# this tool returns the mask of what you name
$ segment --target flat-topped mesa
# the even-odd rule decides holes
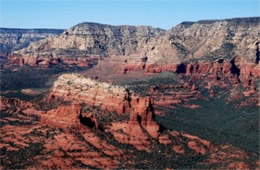
[[[124,114],[122,113],[130,112],[131,92],[125,88],[120,86],[116,86],[108,83],[102,83],[82,76],[78,74],[62,74],[57,80],[54,84],[50,94],[48,98],[49,101],[57,99],[61,99],[65,101],[74,101],[78,103],[83,103],[92,106],[92,105],[99,106],[103,110],[111,111],[115,111],[119,114]]]
[[[80,104],[84,104],[98,106],[103,110],[111,111],[115,111],[119,114],[130,113],[130,119],[129,123],[137,125],[143,127],[153,137],[158,137],[159,126],[154,120],[154,110],[152,105],[152,101],[150,97],[141,97],[125,88],[121,86],[113,85],[109,83],[99,82],[82,76],[78,74],[62,74],[57,80],[54,84],[52,89],[48,97],[48,101],[51,102],[56,100],[61,99],[65,101],[72,101]]]
[[[119,114],[128,113],[132,111],[140,113],[145,112],[147,108],[149,110],[151,106],[151,99],[148,97],[141,97],[124,87],[123,86],[113,85],[109,83],[96,81],[89,78],[86,78],[78,74],[62,74],[55,82],[48,97],[48,101],[54,101],[57,99],[61,99],[65,101],[71,101],[84,104],[98,106],[103,110],[111,111],[115,111]]]

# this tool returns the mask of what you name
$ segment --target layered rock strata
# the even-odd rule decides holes
[[[131,71],[144,71],[147,73],[159,73],[167,71],[171,71],[180,74],[190,76],[194,74],[199,75],[214,75],[213,78],[217,81],[219,78],[219,74],[223,74],[233,82],[236,83],[240,82],[246,87],[253,85],[256,79],[260,77],[260,65],[252,62],[248,62],[241,57],[238,56],[231,59],[232,60],[226,59],[218,59],[214,61],[203,61],[187,63],[173,64],[164,65],[156,64],[150,64],[134,65],[122,64],[122,73],[125,74]]]
[[[115,26],[93,23],[81,23],[65,31],[59,36],[49,38],[30,44],[30,46],[14,53],[10,56],[10,60],[14,60],[21,57],[21,64],[28,64],[36,67],[39,63],[43,64],[58,58],[63,58],[62,61],[66,58],[86,58],[90,61],[93,56],[101,58],[115,56],[126,56],[130,59],[135,59],[134,65],[142,66],[142,62],[146,62],[150,69],[155,69],[157,65],[169,65],[179,64],[183,62],[187,63],[201,60],[208,61],[225,58],[230,60],[236,56],[240,56],[247,62],[259,64],[259,40],[256,38],[259,37],[259,17],[253,17],[251,18],[238,18],[223,20],[216,20],[192,22],[184,22],[169,30],[165,31],[161,29],[144,26],[139,27],[129,26]],[[46,62],[41,62],[43,60]]]
[[[259,17],[254,17],[250,18],[238,18],[223,20],[212,20],[193,22],[184,22],[174,27],[161,36],[156,38],[144,47],[143,54],[148,57],[147,62],[151,64],[163,64],[174,63],[189,62],[201,60],[213,60],[221,58],[225,58],[230,59],[238,55],[243,57],[246,61],[258,63],[259,61],[259,41],[257,37],[259,37],[259,32],[258,30],[260,22]]]
[[[80,103],[84,103],[91,106],[93,105],[101,107],[102,110],[115,111],[120,114],[130,112],[131,96],[131,92],[124,88],[119,86],[115,86],[111,84],[98,82],[94,80],[81,76],[78,74],[62,74],[55,82],[47,99],[50,101],[57,99],[61,99],[65,101],[72,101]]]
[[[52,64],[54,60],[59,59],[66,64],[70,64],[65,62],[66,58],[77,60],[77,59],[90,61],[97,57],[101,58],[104,57],[124,55],[129,55],[139,53],[143,49],[143,45],[148,43],[150,41],[155,37],[160,35],[165,31],[158,28],[153,28],[149,26],[142,26],[138,27],[132,26],[114,26],[102,24],[94,23],[81,23],[63,32],[60,36],[56,37],[52,37],[30,44],[29,47],[14,53],[10,55],[9,60],[14,60],[20,58],[21,65],[26,64],[33,66],[43,65],[42,59],[48,66],[48,63]]]

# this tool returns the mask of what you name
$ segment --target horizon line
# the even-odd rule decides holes
[[[114,24],[104,23],[92,21],[87,21],[79,22],[79,23],[74,25],[67,28],[62,28],[44,27],[35,28],[21,27],[10,27],[6,26],[2,27],[0,24],[0,29],[16,29],[33,30],[41,30],[45,29],[60,30],[66,30],[75,26],[80,25],[78,24],[88,23],[104,25],[117,26],[128,26],[141,27],[143,26],[156,28],[164,30],[169,30],[176,26],[185,22],[189,22],[194,23],[204,21],[222,21],[236,19],[256,18],[259,18],[259,22],[260,20],[260,16],[248,16],[246,17],[235,17],[229,18],[211,19],[203,19],[194,21],[190,20],[185,21],[185,20],[175,25],[174,25],[168,29],[167,29],[160,27],[149,25],[137,25],[119,24],[118,25]]]

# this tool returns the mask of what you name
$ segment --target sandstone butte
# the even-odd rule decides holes
[[[47,98],[48,102],[55,102],[55,100],[60,100],[67,101],[79,104],[86,104],[90,106],[94,105],[99,107],[103,110],[110,111],[110,112],[114,111],[120,114],[130,114],[130,120],[127,125],[133,129],[139,129],[144,128],[152,137],[157,138],[159,133],[160,126],[154,121],[154,110],[152,104],[153,100],[149,97],[143,97],[139,96],[133,92],[124,87],[110,84],[111,83],[100,82],[84,77],[78,74],[62,74],[55,82],[52,88],[50,93]],[[48,113],[53,113],[53,117],[57,116],[54,114],[65,113],[65,115],[67,111],[51,111]],[[80,111],[78,106],[72,106],[76,108],[75,114],[78,117]],[[75,121],[73,118],[69,120]],[[64,110],[71,110],[68,108]],[[59,115],[59,117],[63,115]]]

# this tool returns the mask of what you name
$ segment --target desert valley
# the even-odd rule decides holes
[[[259,151],[259,109],[260,105],[259,92],[260,74],[259,53],[259,17],[250,17],[219,20],[203,20],[195,22],[183,22],[167,30],[148,26],[110,25],[88,22],[81,23],[65,30],[59,29],[18,29],[0,28],[1,93],[0,142],[0,169],[37,169],[41,168],[60,169],[104,168],[147,169],[255,169],[260,168]]]

